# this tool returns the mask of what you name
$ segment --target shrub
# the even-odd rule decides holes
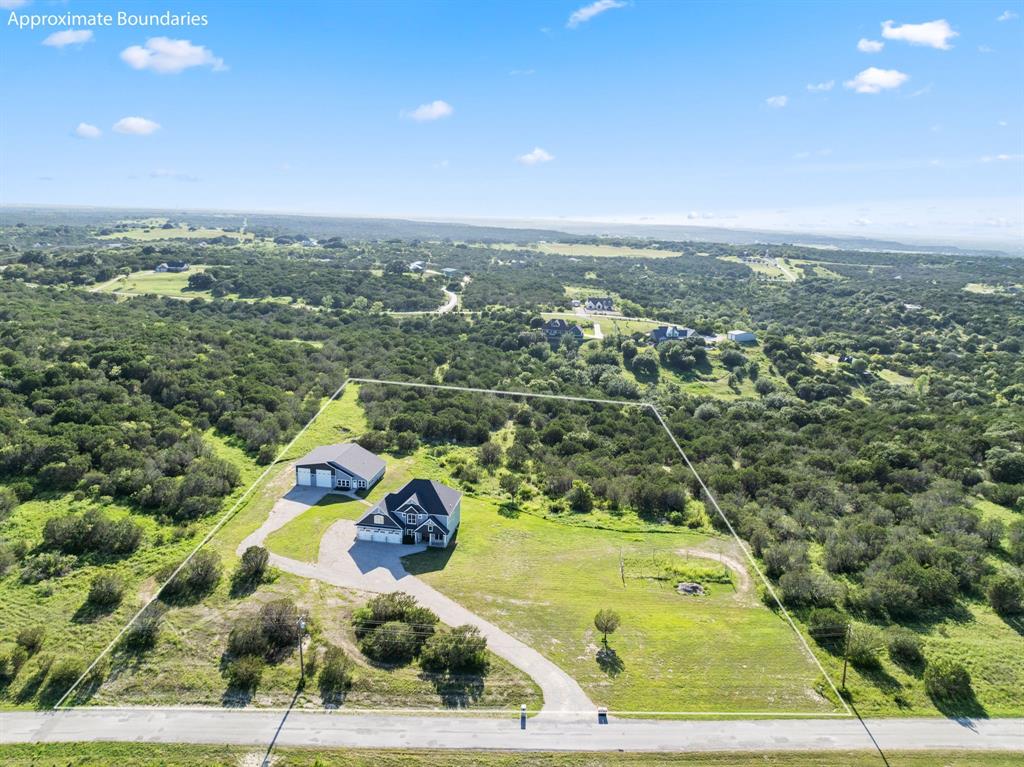
[[[121,578],[113,574],[101,573],[92,578],[87,598],[89,604],[98,607],[113,607],[120,603],[124,590],[124,584]]]
[[[86,667],[83,661],[77,658],[62,658],[51,665],[45,688],[40,694],[41,699],[50,700],[58,698],[66,693],[85,671]]]
[[[77,563],[77,557],[73,555],[65,555],[55,552],[43,552],[25,558],[19,580],[26,584],[34,584],[55,577],[60,577],[69,573]]]
[[[844,643],[849,626],[849,618],[838,610],[831,608],[816,608],[811,610],[807,619],[808,633],[820,644],[827,644],[840,646]]]
[[[921,663],[924,659],[922,642],[919,636],[911,630],[899,627],[895,627],[889,630],[886,643],[889,655],[895,662],[912,665]]]
[[[933,698],[939,700],[954,700],[968,698],[971,694],[971,681],[969,673],[963,665],[956,661],[946,658],[939,658],[928,663],[924,673],[924,682],[927,693]]]
[[[0,487],[0,520],[5,519],[14,509],[19,503],[18,497],[14,491],[6,487]]]
[[[782,575],[779,582],[782,592],[782,601],[788,606],[814,606],[821,607],[834,606],[842,596],[842,587],[825,574],[804,570],[795,570]]]
[[[878,654],[884,644],[881,632],[876,628],[869,626],[853,626],[850,632],[846,647],[846,655],[850,663],[857,667],[868,669],[877,669],[881,666]]]
[[[174,578],[164,588],[161,593],[161,597],[169,599],[198,599],[212,591],[220,580],[222,569],[219,555],[209,550],[200,550],[189,560]]]
[[[256,616],[248,615],[241,618],[234,626],[229,634],[228,641],[228,653],[236,658],[247,656],[261,656],[265,654],[268,646],[259,620]]]
[[[1024,579],[1005,572],[993,578],[987,589],[988,600],[995,611],[1004,615],[1015,615],[1024,612]]]
[[[38,625],[36,626],[26,627],[20,630],[17,635],[16,640],[17,645],[23,648],[30,656],[35,654],[41,649],[45,636],[46,630],[44,626]]]
[[[227,672],[229,687],[235,690],[246,692],[251,692],[258,687],[264,668],[264,662],[261,658],[254,656],[245,656],[232,661],[228,667]]]
[[[269,650],[276,651],[295,646],[299,638],[299,610],[293,601],[289,599],[279,599],[266,604],[260,609],[258,618],[262,634]]]
[[[360,640],[360,649],[367,656],[377,661],[393,663],[401,663],[409,661],[414,655],[419,644],[415,631],[411,626],[400,621],[390,621],[378,626]]]
[[[240,563],[234,574],[235,583],[255,584],[262,580],[269,561],[269,553],[267,549],[261,546],[250,546],[243,552]]]
[[[481,671],[487,667],[486,650],[487,642],[476,627],[469,625],[464,625],[449,629],[444,629],[433,634],[423,646],[420,655],[420,662],[423,669],[439,672],[470,671]]]
[[[88,554],[123,556],[133,553],[138,547],[142,538],[142,528],[129,518],[113,520],[100,511],[92,510],[81,514],[73,514],[48,519],[43,529],[43,548],[59,551],[65,554],[83,555]]]
[[[350,686],[352,679],[352,662],[344,651],[340,648],[329,644],[324,655],[318,679],[318,685],[322,695],[326,697],[333,697],[344,691]]]
[[[136,652],[147,650],[155,646],[159,633],[160,626],[168,608],[162,602],[154,601],[149,604],[128,629],[122,639],[122,644],[126,649]]]

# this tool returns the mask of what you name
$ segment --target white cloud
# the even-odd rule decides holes
[[[518,162],[527,165],[534,165],[549,162],[556,158],[540,147],[535,147],[531,152],[521,155],[517,158]]]
[[[1005,120],[999,120],[996,124],[1000,127],[1007,127],[1009,123]]]
[[[994,52],[994,49],[987,45],[983,44],[978,46],[978,52],[984,54],[988,54]]]
[[[192,67],[208,66],[217,71],[225,69],[224,62],[204,46],[194,45],[189,40],[176,40],[165,37],[148,38],[144,46],[134,45],[122,51],[119,57],[135,70],[149,69],[162,74],[178,73]]]
[[[586,22],[600,14],[610,10],[624,7],[627,3],[614,0],[598,0],[586,6],[581,7],[571,14],[566,24],[567,28],[574,28]]]
[[[878,53],[882,51],[884,47],[884,42],[862,38],[857,42],[857,50],[864,53]]]
[[[771,96],[765,100],[768,105],[774,108],[781,108],[786,106],[788,102],[788,96],[784,95],[779,95],[775,96]]]
[[[917,24],[905,24],[898,26],[894,26],[894,22],[890,20],[882,23],[882,36],[887,39],[900,40],[916,45],[927,46],[942,50],[950,50],[949,40],[960,34],[953,30],[947,21],[943,19]]]
[[[435,101],[421,105],[413,110],[406,112],[402,112],[401,115],[418,122],[432,121],[451,116],[454,111],[453,107],[448,103],[442,100],[435,100]]]
[[[864,217],[860,217],[851,222],[858,227],[863,227],[871,225],[872,223],[871,219]]]
[[[94,139],[100,137],[102,132],[97,126],[84,122],[80,122],[74,131],[75,135],[81,138]]]
[[[826,92],[832,90],[835,84],[835,80],[830,80],[824,82],[808,84],[806,87],[807,91],[812,92]]]
[[[121,119],[114,124],[113,129],[115,132],[132,135],[149,135],[153,133],[161,127],[158,123],[142,117],[134,116],[129,116]]]
[[[1004,154],[991,155],[987,155],[980,158],[980,161],[984,163],[1001,162],[1006,162],[1019,161],[1024,158],[1024,155],[1018,154]]]
[[[0,9],[16,9],[21,7],[27,4],[29,0],[0,0]]]
[[[851,80],[845,82],[844,86],[858,93],[867,94],[877,94],[883,90],[897,88],[910,77],[906,74],[895,70],[888,70],[871,67],[860,72]]]
[[[1004,22],[1012,20],[1018,18],[1018,14],[1011,10],[1007,10],[995,19],[999,22]]]
[[[93,40],[93,32],[90,30],[65,30],[53,33],[43,40],[42,45],[47,46],[62,48],[68,45],[81,44]]]

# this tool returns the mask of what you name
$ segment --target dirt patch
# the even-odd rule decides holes
[[[736,599],[746,604],[754,604],[758,602],[754,587],[753,581],[744,562],[731,553],[695,547],[689,547],[676,550],[678,555],[705,559],[719,562],[729,568],[736,575]]]

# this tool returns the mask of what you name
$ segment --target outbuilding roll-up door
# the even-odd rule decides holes
[[[297,485],[308,486],[312,485],[311,471],[307,468],[297,468]]]
[[[333,475],[331,471],[327,470],[317,470],[315,477],[317,487],[321,487],[330,488],[332,485]]]

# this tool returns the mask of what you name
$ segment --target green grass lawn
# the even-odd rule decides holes
[[[317,504],[283,527],[267,537],[264,545],[271,551],[284,557],[310,562],[317,562],[319,547],[321,539],[331,525],[342,519],[356,520],[365,514],[369,508],[359,500],[344,498],[333,494],[327,496]]]
[[[750,594],[738,596],[732,585],[712,584],[706,598],[679,596],[669,583],[644,580],[628,566],[624,586],[620,573],[620,555],[631,563],[691,546],[720,547],[725,542],[696,533],[636,534],[567,525],[523,514],[513,519],[500,515],[493,502],[465,496],[457,547],[445,552],[430,551],[407,558],[406,565],[433,586],[497,624],[557,663],[578,681],[597,704],[610,706],[613,711],[772,711],[831,712],[837,709],[814,690],[819,673],[788,626]],[[602,639],[591,624],[595,612],[606,607],[621,613],[622,625],[609,641],[616,654],[603,669],[596,658]]]
[[[97,288],[101,292],[113,292],[143,295],[148,294],[208,298],[210,294],[206,291],[188,291],[188,280],[191,275],[204,271],[204,266],[192,266],[189,271],[179,273],[146,271],[135,272],[122,278],[108,282]]]
[[[275,748],[273,754],[274,767],[472,767],[673,767],[677,765],[699,765],[705,767],[818,767],[841,764],[845,767],[876,767],[882,763],[876,751],[831,752],[705,753],[558,753],[530,752],[377,750],[314,748]],[[57,744],[25,744],[0,746],[0,758],[7,767],[96,767],[116,764],[120,767],[210,767],[259,764],[266,751],[260,747],[135,743],[61,743]],[[902,767],[1018,767],[1021,757],[1020,753],[923,751],[887,753],[891,765]]]

